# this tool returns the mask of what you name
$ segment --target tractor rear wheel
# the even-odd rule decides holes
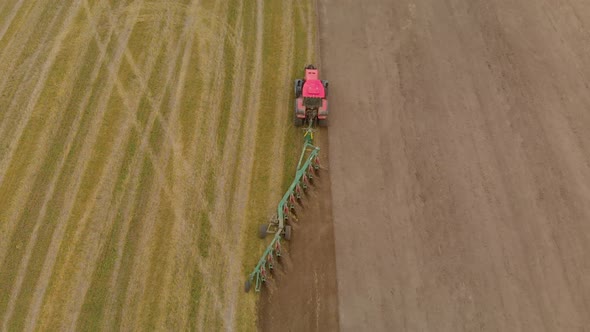
[[[288,241],[292,240],[291,239],[292,233],[292,229],[290,225],[286,225],[285,228],[284,234],[284,238]]]
[[[268,228],[268,224],[263,224],[259,226],[259,230],[258,234],[259,238],[264,239],[266,237]]]
[[[319,119],[318,121],[318,125],[321,127],[328,127],[328,119]]]
[[[303,126],[304,120],[305,119],[302,119],[298,118],[296,114],[294,114],[293,117],[293,122],[295,127],[299,127]]]

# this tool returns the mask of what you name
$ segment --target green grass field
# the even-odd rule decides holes
[[[266,245],[256,237],[257,226],[268,219],[292,177],[301,140],[300,134],[291,124],[292,81],[314,57],[315,12],[311,1],[228,0],[138,1],[75,0],[53,1],[7,0],[0,3],[0,119],[0,330],[119,330],[256,330],[257,293],[243,293],[243,282]]]

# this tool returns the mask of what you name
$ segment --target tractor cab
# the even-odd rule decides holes
[[[303,98],[303,103],[306,108],[312,109],[316,109],[320,108],[322,104],[322,100],[325,96],[325,91],[324,87],[322,83],[318,78],[318,70],[312,67],[314,69],[305,69],[305,76],[302,94]]]
[[[300,126],[309,121],[316,121],[321,126],[327,126],[327,120],[328,111],[327,106],[327,99],[328,82],[319,79],[319,70],[312,65],[308,65],[305,69],[305,74],[304,79],[299,79],[295,81],[295,94],[296,98],[295,105],[294,123],[296,126]]]
[[[325,89],[323,84],[318,78],[318,69],[306,69],[304,82],[303,89],[302,93],[304,98],[318,98],[323,99],[325,96]]]

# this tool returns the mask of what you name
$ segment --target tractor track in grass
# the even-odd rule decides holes
[[[10,318],[17,297],[21,288],[24,276],[28,268],[30,258],[33,250],[33,246],[36,245],[38,233],[42,221],[45,217],[50,199],[54,193],[58,179],[65,162],[65,156],[67,156],[67,149],[58,163],[56,172],[48,186],[46,193],[40,206],[40,211],[34,226],[31,237],[27,245],[26,250],[21,261],[19,271],[15,282],[16,286],[13,287],[10,298],[10,303],[3,323],[5,328]],[[64,77],[76,77],[81,69],[81,64],[82,56],[76,64],[70,64]],[[77,131],[74,129],[68,133],[65,145],[70,147]],[[69,99],[71,92],[72,85],[76,81],[72,79],[67,90],[70,93],[64,97],[65,101]],[[73,129],[78,126],[80,117],[78,116],[74,122]],[[77,37],[86,44],[88,40],[84,40],[84,37]],[[44,159],[40,156],[33,159],[40,161]],[[41,137],[40,141],[45,141],[49,139]],[[40,165],[32,164],[36,170]],[[56,122],[61,124],[61,117]],[[38,149],[37,154],[44,150]],[[80,53],[86,53],[87,48]],[[39,148],[43,146],[39,145]]]
[[[100,181],[98,182],[102,183],[102,182],[104,178],[105,177],[101,177]],[[82,218],[84,220],[88,217],[86,216]],[[58,242],[59,244],[59,241]]]
[[[158,118],[159,110],[162,105],[164,95],[167,90],[172,78],[174,66],[179,56],[173,56],[176,60],[170,62],[164,86],[160,94],[154,99],[150,98],[150,105],[152,110],[149,116],[145,130],[143,130],[146,134],[142,136],[140,144],[140,153],[135,154],[131,169],[138,170],[131,173],[130,178],[135,179],[138,175],[142,160],[148,160],[156,172],[156,182],[155,189],[151,190],[150,198],[152,197],[162,189],[162,193],[171,201],[173,200],[172,190],[166,184],[159,158],[152,150],[149,140],[149,135],[152,131],[153,125]],[[119,280],[118,274],[120,269],[123,256],[120,255],[124,252],[125,239],[127,239],[127,231],[130,225],[126,222],[123,228],[123,232],[120,238],[117,251],[121,253],[117,258],[115,262],[114,274],[111,277],[111,283]],[[151,61],[148,57],[146,61],[149,70],[145,76],[150,77],[151,70],[153,70],[156,63],[156,57],[159,55],[163,40],[170,38],[161,37],[157,42],[160,46],[149,48],[159,50],[156,52],[152,52]],[[115,313],[111,311],[111,314],[107,314],[105,321],[106,328],[112,325]],[[113,308],[115,300],[121,294],[115,293],[110,296],[108,308]],[[134,109],[138,110],[140,103],[138,98],[136,102],[125,100],[124,103],[128,105],[132,104],[136,105]],[[149,222],[153,223],[155,217],[149,216],[154,213],[147,209],[146,218]],[[130,197],[129,201],[133,201],[137,193],[133,190],[130,194],[126,195]],[[129,204],[124,215],[131,215],[134,211],[128,209],[132,207]],[[147,88],[148,84],[144,82],[140,85],[144,88],[144,93],[148,93]],[[138,129],[138,124],[134,116],[132,122],[134,127]],[[125,185],[126,187],[135,188],[137,183]],[[124,93],[124,89],[119,83],[117,89]],[[124,287],[126,288],[132,283],[129,280]],[[152,234],[146,226],[146,233]],[[174,209],[179,214],[177,205]],[[125,301],[128,296],[119,300]],[[150,208],[155,204],[150,204]],[[176,50],[174,54],[179,53]],[[144,94],[140,93],[139,97]],[[115,288],[114,284],[111,288]],[[89,288],[89,285],[84,286]]]
[[[164,280],[160,283],[156,283],[157,287],[164,287],[158,292],[164,295],[158,299],[158,293],[153,294],[157,297],[148,300],[153,301],[159,300],[158,318],[156,322],[156,326],[160,326],[160,328],[164,328],[164,324],[166,319],[166,311],[161,307],[168,304],[168,299],[167,295],[166,286],[170,283],[169,279],[172,273],[171,268],[158,269],[167,273],[163,277],[159,276]],[[178,230],[175,232],[174,230],[181,226],[185,226],[185,216],[181,209],[174,208],[173,219],[172,221],[163,220],[159,223],[172,224],[167,230],[170,234],[167,241],[176,244],[180,241],[178,234]],[[185,179],[188,175],[181,168],[180,173],[177,172],[173,173],[172,193],[168,192],[167,196],[172,201],[178,196],[182,197],[186,196],[182,193],[185,191],[184,182],[176,182],[176,178]],[[173,148],[174,142],[170,142],[166,147],[163,153],[163,165],[160,169],[166,169],[170,158],[169,154],[179,150]],[[181,69],[188,65],[188,56],[192,50],[192,42],[190,39],[185,46],[185,48],[182,53]],[[170,103],[172,110],[170,117],[169,123],[174,123],[177,116],[178,108],[178,102],[174,99]],[[182,85],[182,79],[175,81],[176,90],[169,93],[175,96],[173,97],[178,99],[182,91],[177,87]],[[184,26],[189,29],[184,31],[182,35],[184,36],[194,28],[194,23],[188,23]],[[166,252],[159,253],[157,254],[165,257],[176,252],[169,247]],[[169,267],[170,261],[174,257],[168,257],[164,262],[165,266]],[[154,278],[158,278],[157,274],[144,281],[149,284],[153,283],[148,279]],[[181,201],[175,204],[178,207],[182,207],[185,203]],[[178,55],[174,57],[179,59],[181,48],[180,50],[180,44],[177,50]],[[202,268],[202,262],[198,262],[198,267]],[[170,246],[174,249],[174,246],[164,244],[164,247]],[[180,192],[174,188],[180,187]],[[149,274],[159,273],[159,272],[155,271]],[[156,315],[152,311],[151,316]],[[136,315],[137,319],[139,319],[140,315]],[[165,189],[165,191],[170,191],[170,189]],[[184,293],[184,294],[188,294],[188,290]],[[157,195],[157,191],[153,192]],[[199,3],[196,1],[195,5]],[[173,65],[169,68],[172,69]],[[185,325],[181,323],[180,325]]]
[[[197,265],[201,267],[201,269],[206,270],[206,269],[207,268],[203,267],[203,263],[200,263]],[[219,98],[217,97],[213,97],[213,100],[219,100]],[[206,277],[208,274],[209,273],[203,272],[203,273]],[[205,277],[205,283],[209,282]],[[213,131],[213,135],[215,132],[216,131]],[[196,184],[197,186],[200,184]],[[220,62],[217,63],[221,64]],[[215,57],[218,58],[220,57]],[[219,306],[218,304],[217,307]],[[220,82],[221,84],[221,81]]]
[[[41,305],[47,289],[57,256],[57,251],[61,243],[65,231],[67,216],[63,216],[60,223],[56,227],[53,233],[48,252],[43,264],[41,275],[39,279],[39,283],[36,285],[33,297],[33,304],[29,310],[27,317],[27,322],[29,327],[35,326],[29,324],[35,324],[38,314],[41,309]],[[55,176],[55,181],[62,175],[65,159],[69,155],[69,151],[72,145],[74,137],[78,135],[82,113],[78,111],[78,114],[73,122],[73,126],[65,144],[68,148],[65,153],[62,161]],[[103,64],[106,58],[106,50],[103,50],[99,56],[95,66],[91,75],[91,81],[95,81],[99,75],[99,71]],[[89,101],[91,92],[89,92],[82,98],[81,109],[85,108]],[[71,210],[71,207],[66,206],[65,211]],[[112,33],[112,30],[109,34],[109,39]]]
[[[171,5],[165,1],[142,1],[73,0],[55,5],[48,1],[19,0],[0,4],[0,70],[8,74],[0,78],[0,106],[9,106],[0,115],[0,211],[2,239],[0,249],[3,283],[0,287],[0,309],[2,330],[143,329],[254,329],[255,297],[241,293],[246,246],[250,246],[250,230],[275,203],[287,154],[286,137],[291,129],[282,102],[261,94],[265,80],[272,80],[271,86],[282,86],[294,61],[291,54],[295,40],[288,37],[295,3],[267,5],[263,2],[205,0],[185,1]],[[278,71],[264,69],[273,42],[282,61],[274,61]],[[258,141],[273,134],[279,139]],[[275,96],[285,100],[286,90]],[[281,29],[268,30],[270,22]],[[277,42],[264,41],[272,34]]]
[[[11,199],[14,203],[9,206],[9,208],[3,211],[6,222],[2,224],[2,233],[9,238],[10,238],[15,230],[15,224],[20,218],[24,210],[19,208],[22,201],[26,202],[31,192],[36,177],[30,177],[24,179]],[[39,167],[41,162],[40,158],[35,158],[30,164],[25,164],[23,173],[36,173]],[[2,241],[0,244],[0,262],[3,262],[9,250],[9,241]],[[3,168],[0,167],[0,174],[6,174],[10,165],[11,160],[7,157],[2,161],[6,166]],[[12,109],[16,113],[18,102],[15,100],[19,100],[18,96],[14,96],[11,102],[12,107],[8,109],[9,113]],[[41,137],[50,135],[51,127],[48,126],[38,134]],[[8,181],[16,179],[8,179],[4,180],[0,180],[0,186],[6,186]],[[44,40],[51,34],[52,28],[50,27],[45,35]],[[26,77],[32,72],[33,68],[31,66],[25,74]],[[5,130],[8,126],[9,121],[5,121],[6,126],[2,126]],[[36,154],[41,151],[40,146],[38,146]],[[58,22],[56,16],[51,22]],[[38,51],[34,57],[35,60],[40,53]],[[27,119],[20,119],[21,123],[29,120]],[[14,149],[18,145],[15,142]],[[8,140],[10,137],[3,137]],[[20,181],[20,176],[16,178]],[[33,77],[28,78],[33,80]]]
[[[174,202],[172,192],[166,181],[163,169],[166,167],[161,165],[161,159],[167,160],[166,153],[164,150],[164,157],[162,158],[154,152],[148,141],[149,136],[145,134],[142,138],[141,151],[145,151],[146,157],[151,163],[155,173],[155,188],[150,194],[150,198],[157,194],[162,193],[164,197],[168,198],[170,202]],[[144,132],[148,134],[152,132],[151,125],[155,123],[158,114],[164,100],[163,97],[169,86],[172,79],[172,73],[178,58],[178,51],[174,52],[167,71],[167,77],[163,86],[161,95],[157,97],[155,105],[151,103],[152,112],[148,121],[148,128]],[[155,219],[152,215],[151,209],[158,206],[152,199],[145,216],[148,221],[147,225]],[[178,217],[176,216],[181,213],[177,204],[173,204],[174,220]],[[121,95],[126,95],[126,91],[122,87],[117,81],[117,89]],[[82,287],[87,290],[90,284],[84,277],[80,280],[88,282]],[[130,101],[123,97],[124,104],[129,105]],[[151,234],[150,228],[146,226],[145,230],[147,234]],[[166,23],[167,27],[165,31],[171,31],[169,23]],[[130,285],[141,284],[130,281]],[[125,305],[125,309],[129,309],[130,305]],[[134,125],[136,129],[138,125],[136,121]],[[172,37],[170,36],[162,39],[168,39]],[[77,308],[81,309],[81,305],[78,305]],[[75,318],[78,313],[74,314]],[[145,247],[140,245],[140,248]],[[134,268],[134,271],[139,270]],[[176,49],[179,50],[178,46]]]
[[[22,172],[10,179],[5,179],[5,175],[10,166],[9,162],[11,161],[9,153],[18,146],[19,142],[16,140],[12,141],[11,136],[16,130],[18,124],[27,122],[26,114],[19,116],[13,114],[18,114],[18,106],[24,103],[23,98],[28,97],[29,89],[22,89],[21,94],[15,93],[8,103],[8,109],[2,114],[8,114],[4,119],[0,125],[0,137],[3,142],[11,142],[0,145],[0,177],[0,188],[10,186],[14,186],[20,180],[24,172]],[[2,232],[6,237],[11,237],[14,230],[14,224],[23,211],[19,209],[18,203],[10,204],[8,208],[2,211],[7,222],[2,224]],[[30,195],[30,187],[33,183],[34,177],[29,177],[17,188],[17,192],[11,197],[0,197],[0,199],[11,200],[16,203],[24,200],[23,195]],[[57,21],[57,14],[50,22],[47,30],[41,40],[42,46],[34,55],[30,57],[32,63],[36,63],[41,54],[41,49],[45,49],[47,41]],[[33,70],[34,66],[29,66],[24,73],[22,82],[37,79]],[[0,244],[0,262],[5,259],[8,248],[8,241],[2,241]],[[21,169],[32,170],[35,163],[31,165],[22,164]],[[45,128],[41,135],[45,134],[51,128]],[[7,74],[4,84],[9,78]],[[23,48],[28,44],[23,43]],[[1,92],[4,86],[0,90]]]
[[[103,121],[107,106],[112,96],[116,82],[115,78],[124,55],[123,51],[131,33],[131,28],[134,24],[138,9],[139,3],[135,2],[129,8],[131,12],[126,21],[128,26],[116,41],[116,47],[112,50],[113,56],[106,67],[108,80],[98,96],[96,103],[96,112],[89,122],[89,128],[81,145],[81,150],[78,154],[74,173],[70,177],[73,181],[66,192],[71,196],[66,200],[66,206],[62,207],[59,220],[63,220],[59,227],[61,231],[57,233],[55,250],[48,257],[50,262],[49,267],[53,270],[58,250],[64,254],[64,263],[77,264],[73,257],[73,251],[65,252],[66,248],[61,245],[61,238],[66,235],[72,237],[70,243],[71,247],[77,247],[82,240],[83,232],[89,226],[89,215],[93,208],[100,185],[105,177],[106,172],[116,160],[108,159],[106,165],[101,166],[102,171],[97,181],[99,185],[86,189],[82,197],[86,196],[85,206],[79,220],[72,220],[72,213],[76,211],[74,205],[80,198],[80,192],[82,181],[87,175],[88,162],[91,158],[92,150],[96,143]],[[56,293],[45,293],[45,302],[52,296],[56,296],[61,299],[52,303],[61,303],[50,307],[45,314],[51,318],[52,324],[60,324],[57,326],[70,326],[76,322],[64,322],[60,318],[61,314],[55,313],[54,310],[73,305],[72,300],[81,300],[84,294],[80,293],[74,298],[64,298],[66,292]],[[65,287],[66,283],[79,278],[86,270],[82,266],[72,267],[73,273],[67,273],[66,265],[58,265],[61,276],[53,286],[55,290]],[[75,255],[90,255],[88,251],[82,250]],[[76,228],[73,234],[69,232],[76,222]],[[80,292],[81,288],[70,289],[76,292]],[[117,141],[115,141],[114,148],[111,152],[116,151]],[[86,243],[90,245],[99,245],[96,243]],[[68,320],[73,318],[69,315]]]
[[[257,124],[248,120],[258,118],[260,110],[258,102],[259,96],[252,92],[247,99],[243,97],[247,90],[244,89],[247,69],[243,63],[244,49],[235,55],[238,59],[240,71],[233,87],[231,108],[233,112],[229,124],[229,134],[225,142],[237,142],[224,148],[224,150],[220,180],[217,185],[216,196],[221,198],[224,192],[233,188],[227,186],[235,186],[235,193],[224,200],[218,199],[215,206],[214,219],[220,221],[218,229],[214,231],[229,236],[229,241],[222,241],[226,261],[226,265],[223,270],[227,276],[224,283],[226,301],[227,305],[221,314],[223,318],[225,328],[231,330],[236,329],[236,312],[238,308],[238,293],[241,289],[242,270],[241,265],[241,243],[240,239],[246,215],[245,206],[249,198],[248,194],[254,158],[254,150],[250,148],[257,132]],[[254,63],[249,82],[249,91],[259,91],[262,84],[262,67],[261,59],[263,43],[262,36],[264,6],[262,2],[256,1],[255,38],[253,56]],[[236,178],[239,170],[243,170],[244,175],[239,177],[239,184]],[[238,22],[238,27],[243,23]]]
[[[62,227],[60,227],[60,231],[55,233],[57,236],[51,242],[56,244],[51,247],[57,249],[62,240],[60,239],[64,236],[63,232],[65,231],[65,224],[61,222]],[[57,255],[56,252],[50,257],[52,257],[51,261],[44,270],[48,273],[52,273],[53,267],[54,262],[55,264],[55,255]],[[103,43],[107,46],[110,42],[110,39],[114,31],[114,25],[112,25],[110,30],[108,33],[107,41]],[[47,283],[49,283],[49,275],[48,275],[44,285],[40,288],[43,289],[39,298],[39,300],[42,300],[45,289],[47,287]],[[94,36],[97,41],[95,42],[99,42],[100,38],[96,33],[96,29],[93,29]],[[101,47],[102,57],[105,55],[107,50]],[[104,176],[100,178],[99,182],[102,183]],[[39,309],[40,303],[35,308]],[[135,111],[130,114],[135,115]],[[117,143],[118,146],[121,143]],[[112,165],[112,161],[108,161],[111,163]],[[99,66],[97,69],[101,67]]]
[[[231,90],[227,91],[231,96],[221,96],[231,100],[224,107],[224,112],[228,112],[226,134],[223,139],[222,152],[221,163],[216,173],[218,179],[215,185],[215,202],[212,207],[212,220],[216,221],[211,226],[212,237],[221,244],[219,254],[224,256],[218,261],[228,261],[232,253],[233,238],[226,235],[232,235],[227,228],[228,211],[234,203],[229,195],[223,195],[230,190],[227,186],[230,182],[230,170],[236,167],[236,151],[241,142],[238,138],[239,126],[243,125],[242,117],[247,111],[242,109],[242,101],[246,92],[245,87],[246,74],[245,57],[245,49],[242,41],[243,35],[244,11],[243,13],[244,2],[240,1],[236,9],[238,13],[235,19],[235,28],[228,25],[226,29],[234,33],[225,38],[235,37],[236,43],[232,45],[234,48],[232,58],[232,75],[228,78],[232,80]],[[223,316],[223,325],[228,329],[234,321],[226,319],[228,317],[220,312],[225,309],[221,306],[217,309],[217,315]],[[226,310],[236,304],[235,299],[224,298],[223,302],[228,304]],[[227,281],[231,279],[231,272],[228,277],[224,278],[225,282],[223,288],[227,287]],[[217,275],[226,275],[227,266]],[[211,277],[213,273],[205,277]],[[203,329],[204,325],[199,326]]]
[[[181,162],[185,172],[188,172],[189,166],[188,161],[180,155],[178,144],[175,144],[173,138],[172,131],[169,127],[167,120],[163,118],[161,112],[156,112],[155,114],[159,122],[163,127],[167,141],[164,142],[172,145],[175,156],[179,162]],[[131,68],[133,75],[139,79],[139,91],[143,92],[146,91],[148,84],[148,80],[139,68],[136,61],[131,53],[130,48],[125,48],[125,59]],[[123,97],[130,93],[124,88],[119,76],[116,81],[117,90]],[[149,102],[149,106],[153,108],[157,108],[158,104],[151,95],[147,94],[145,96]],[[92,29],[98,40],[100,39],[97,28],[97,23],[93,21],[91,25]],[[137,130],[142,131],[142,126],[136,118],[133,124]],[[115,25],[115,18],[110,14],[108,21],[110,25]],[[107,47],[108,42],[106,43],[99,43],[101,49]],[[127,107],[131,107],[128,99],[124,99]],[[86,0],[85,3],[85,8],[88,13],[89,8]],[[155,57],[151,57],[151,61],[156,61]],[[138,17],[138,22],[142,21]],[[164,41],[161,38],[160,43]],[[142,8],[142,10],[146,10],[146,8]],[[151,146],[147,148],[151,150]],[[172,23],[177,25],[177,22]]]
[[[176,80],[175,91],[171,92],[173,99],[170,104],[172,112],[169,122],[173,127],[174,132],[178,132],[178,116],[184,86],[188,72],[188,67],[193,47],[195,23],[199,1],[193,1],[190,7],[189,18],[185,25],[182,36],[189,36],[182,54],[180,72],[178,79]],[[172,283],[171,278],[176,277],[180,278],[182,274],[177,273],[182,269],[176,266],[172,268],[163,269],[166,273],[160,293],[162,296],[159,300],[159,306],[157,311],[160,313],[156,326],[162,329],[167,326],[170,327],[167,323],[166,307],[168,306],[168,295],[172,296],[181,297],[181,299],[177,299],[181,308],[187,306],[187,299],[186,294],[190,294],[190,283],[182,279],[180,280],[176,279],[178,283],[185,282],[185,287],[179,290],[175,289],[172,290],[165,288]],[[185,207],[186,189],[186,183],[185,179],[189,176],[185,160],[179,155],[179,151],[182,151],[181,142],[174,141],[170,140],[170,131],[165,129],[168,140],[168,148],[172,148],[174,165],[178,162],[182,162],[184,167],[179,171],[173,172],[172,187],[172,195],[169,200],[178,200],[177,206]],[[174,249],[177,245],[186,243],[186,239],[182,237],[187,226],[187,220],[185,215],[181,214],[180,220],[174,220],[173,227],[167,241],[171,243],[175,244]],[[186,252],[189,248],[186,245],[175,251],[169,250],[171,253],[166,261],[176,263],[180,258],[175,257],[175,254]],[[186,321],[171,325],[177,329],[186,327]],[[198,267],[202,269],[202,262],[199,262]],[[157,296],[154,301],[159,298]]]
[[[287,112],[276,112],[274,120],[275,125],[272,129],[275,143],[269,152],[273,157],[271,162],[269,178],[270,188],[268,195],[269,202],[283,196],[283,183],[284,171],[283,166],[285,158],[284,140],[285,134],[292,125],[291,114]],[[282,52],[279,58],[281,59],[277,70],[279,78],[284,78],[284,80],[279,82],[281,86],[289,86],[291,82],[290,77],[294,61],[293,56],[294,35],[290,34],[293,24],[293,8],[294,4],[291,2],[285,2],[281,11],[283,24],[281,31],[281,36],[284,42],[279,46]],[[290,89],[281,89],[275,93],[276,99],[274,108],[279,109],[289,104]]]
[[[16,15],[20,9],[24,1],[25,0],[18,0],[18,2],[13,6],[8,15],[9,18],[7,20],[0,28],[0,40],[1,42]],[[7,6],[8,1],[4,1],[2,5],[0,5],[0,12],[3,12],[5,9],[6,4]]]
[[[260,101],[262,82],[263,64],[262,60],[263,50],[264,8],[264,2],[259,0],[254,5],[255,26],[251,28],[249,35],[253,37],[252,66],[248,72],[250,78],[247,86],[249,93],[247,98],[243,98],[244,118],[241,122],[238,147],[236,152],[238,164],[234,169],[233,174],[232,185],[236,186],[227,217],[234,222],[228,232],[236,244],[228,251],[227,256],[229,268],[228,275],[225,284],[229,305],[222,314],[227,329],[234,329],[236,325],[242,318],[238,317],[234,319],[238,307],[245,308],[245,298],[238,296],[243,272],[241,265],[243,254],[245,226],[252,225],[252,221],[248,220],[249,216],[246,212],[251,186],[252,172],[254,167],[255,149],[254,143],[257,132],[260,107]],[[245,309],[241,313],[249,313]],[[246,319],[251,320],[251,317]]]
[[[30,255],[31,245],[33,244],[36,237],[36,232],[38,228],[38,223],[33,230],[32,239],[30,238],[29,242],[23,254],[24,255],[22,264],[19,264],[16,266],[20,266],[19,270],[16,274],[15,286],[12,290],[12,295],[9,299],[8,307],[3,316],[3,326],[7,326],[6,325],[12,314],[12,310],[14,309],[14,303],[15,297],[20,289],[22,281],[22,274],[26,269]],[[58,45],[63,39],[67,34],[67,30],[62,30],[62,33],[58,37]],[[67,24],[73,18],[74,14],[70,14],[69,18],[65,20],[64,27],[70,28]],[[55,60],[55,58],[57,55],[57,51],[51,53],[49,59]],[[46,64],[44,68],[49,68],[49,65]],[[72,9],[75,14],[75,5]],[[60,47],[55,47],[52,49],[56,50]],[[10,257],[10,261],[14,262],[12,257]],[[43,72],[46,73],[48,70]],[[8,262],[4,261],[6,263]]]
[[[23,60],[21,55],[29,41],[35,30],[32,26],[24,26],[26,27],[13,28],[16,30],[15,34],[18,34],[20,38],[13,38],[4,43],[4,40],[0,39],[0,45],[4,45],[0,49],[0,68],[4,74],[0,86],[0,91],[4,90],[6,86],[10,81],[15,71],[20,68],[16,64],[20,61],[24,62],[35,59],[40,53],[41,49],[45,46],[43,41],[40,41],[40,46],[34,54],[26,57],[28,58]],[[26,8],[20,10],[28,12],[23,14],[25,19],[29,20],[29,14],[34,16],[29,21],[37,21],[41,24],[40,17],[43,12],[45,7],[39,6],[36,7],[29,3],[30,9],[27,11]],[[51,28],[44,31],[47,34],[44,36],[49,36]],[[32,70],[31,65],[23,65],[28,70]],[[0,127],[0,128],[4,128],[4,122]],[[33,15],[29,13],[33,11]],[[5,117],[4,113],[2,116]]]
[[[212,265],[213,257],[221,258],[213,255],[222,254],[225,248],[215,251],[213,247],[214,240],[220,235],[210,231],[214,226],[208,214],[211,214],[215,187],[212,177],[218,166],[220,152],[218,148],[211,148],[201,151],[200,147],[196,145],[189,153],[190,160],[199,160],[201,175],[198,183],[194,183],[193,186],[202,186],[202,191],[198,192],[195,198],[199,205],[197,210],[200,215],[205,213],[206,217],[198,217],[203,221],[198,228],[200,235],[205,231],[203,227],[207,228],[207,236],[206,240],[212,248],[208,249],[208,253],[198,253],[203,263],[200,273],[202,277],[202,284],[209,285],[201,294],[200,305],[197,310],[195,319],[201,330],[206,319],[210,326],[214,324],[222,305],[221,300],[212,293],[220,291],[213,281],[217,278],[221,278],[221,271],[213,271],[214,265]],[[220,109],[220,112],[213,114],[206,114],[205,119],[199,116],[201,125],[195,127],[195,132],[205,132],[203,140],[208,143],[210,147],[218,147],[218,132],[222,119],[221,109],[225,80],[230,80],[222,69],[228,53],[233,51],[225,49],[226,38],[232,39],[231,35],[236,35],[232,27],[225,24],[223,17],[227,17],[229,6],[223,9],[224,15],[214,13],[209,16],[215,26],[222,26],[221,33],[223,42],[219,42],[219,46],[214,49],[216,53],[207,59],[202,59],[203,63],[208,63],[216,69],[211,72],[207,72],[204,81],[211,81],[215,82],[204,90],[203,95],[207,96],[203,112],[208,112],[208,109]],[[213,40],[213,35],[205,35],[207,41]],[[208,76],[212,73],[221,73],[214,77]],[[216,31],[211,27],[208,32]],[[201,237],[200,241],[205,241]],[[234,44],[230,46],[238,46]]]
[[[2,57],[12,55],[8,61],[2,59],[2,64],[6,63],[6,71],[7,75],[3,75],[3,79],[0,85],[0,91],[4,91],[3,94],[10,94],[12,97],[9,102],[8,109],[3,115],[3,120],[16,119],[12,121],[3,121],[0,125],[0,139],[11,142],[13,145],[2,146],[0,157],[0,183],[3,182],[5,173],[8,166],[7,162],[11,160],[12,155],[15,145],[19,143],[18,139],[12,139],[12,137],[18,137],[18,131],[21,124],[26,123],[18,120],[22,119],[18,101],[30,96],[34,89],[43,85],[39,84],[16,91],[5,92],[7,88],[15,89],[23,83],[32,80],[37,80],[42,73],[35,65],[40,57],[47,56],[45,63],[52,63],[48,60],[53,51],[46,48],[50,47],[49,42],[53,36],[54,27],[60,23],[57,19],[59,14],[53,15],[47,27],[44,31],[33,54],[29,55],[23,54],[27,50],[36,29],[29,27],[28,32],[10,41],[11,43],[16,40],[21,42],[17,47],[16,54],[9,53],[12,45],[8,44]],[[43,14],[49,16],[46,12],[50,6],[38,6],[32,15],[35,15],[31,19],[43,25]],[[17,84],[8,85],[12,82],[12,75],[23,70],[22,80],[17,80]],[[65,2],[61,6],[57,6],[53,9],[58,13],[65,9]],[[22,66],[18,66],[19,61],[25,62]],[[57,49],[53,47],[54,54]],[[24,113],[25,116],[30,113]],[[25,60],[21,59],[26,56]]]

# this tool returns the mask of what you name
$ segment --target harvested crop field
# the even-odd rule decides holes
[[[243,293],[243,281],[265,244],[256,238],[256,226],[267,220],[293,173],[301,137],[291,124],[292,79],[315,55],[309,26],[304,25],[312,14],[311,1],[216,0],[150,1],[63,0],[55,1],[5,0],[0,5],[0,219],[0,330],[114,330],[118,329],[213,330],[255,330],[257,295]]]

